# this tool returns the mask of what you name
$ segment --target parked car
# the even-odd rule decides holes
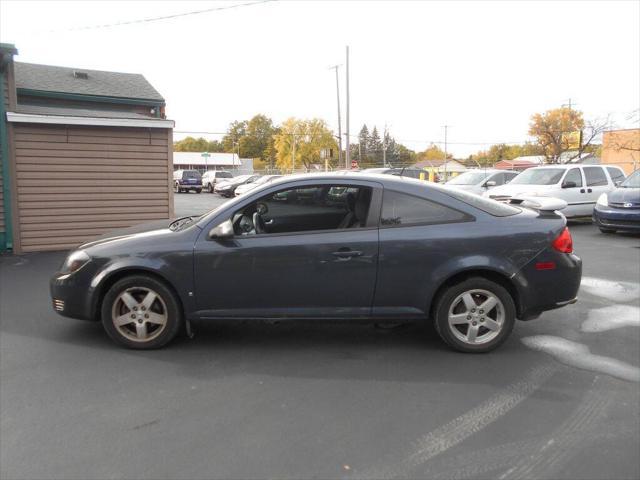
[[[176,170],[173,175],[174,187],[174,191],[177,193],[187,192],[191,190],[201,194],[202,188],[202,178],[200,173],[196,170]]]
[[[266,184],[199,217],[185,217],[113,232],[72,251],[51,281],[52,306],[59,314],[74,318],[100,320],[112,340],[126,347],[144,349],[161,347],[173,339],[183,325],[189,330],[192,320],[241,319],[314,319],[386,321],[433,321],[440,336],[452,348],[465,352],[488,352],[506,341],[517,319],[530,320],[543,312],[575,302],[581,279],[581,261],[574,253],[565,217],[541,205],[540,211],[506,205],[472,194],[413,179],[357,173],[290,176]],[[545,199],[557,205],[561,201]]]
[[[630,232],[640,232],[640,170],[637,170],[622,182],[617,188],[610,192],[601,194],[597,201],[593,215],[593,221],[603,233],[613,233],[617,231]]]
[[[227,180],[218,182],[214,188],[214,192],[226,197],[233,197],[237,187],[244,184],[251,183],[255,182],[261,175],[241,175]]]
[[[385,174],[406,177],[420,179],[422,174],[426,180],[429,178],[429,172],[425,170],[419,168],[411,167],[381,167],[377,168],[370,168],[362,170],[361,172],[366,173],[372,173]],[[439,176],[436,173],[435,178],[435,182],[439,182],[440,180]]]
[[[495,187],[507,184],[520,173],[518,172],[495,169],[479,169],[465,172],[448,181],[445,185],[452,188],[463,190],[480,195]]]
[[[227,180],[233,178],[231,172],[220,170],[208,170],[203,174],[202,179],[203,187],[210,193],[214,193],[214,188],[216,184],[219,180]]]
[[[607,193],[616,187],[616,182],[624,179],[624,173],[619,167],[594,165],[570,165],[562,164],[530,168],[522,172],[507,184],[493,189],[483,194],[488,197],[500,201],[508,201],[515,196],[538,196],[559,198],[567,202],[568,206],[562,212],[568,217],[578,217],[591,216],[597,200],[603,193]]]
[[[263,175],[255,181],[251,183],[246,183],[239,186],[235,189],[235,196],[242,195],[252,190],[257,187],[271,182],[278,178],[282,178],[282,175]]]

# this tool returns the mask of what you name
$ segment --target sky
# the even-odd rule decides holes
[[[230,122],[263,113],[279,123],[290,117],[323,119],[337,132],[336,74],[330,67],[339,63],[343,129],[345,125],[345,46],[350,46],[350,133],[355,137],[363,124],[383,130],[385,125],[398,141],[417,151],[444,140],[444,125],[448,125],[448,151],[461,158],[495,143],[525,141],[531,114],[566,105],[570,100],[589,120],[611,115],[612,126],[627,128],[639,126],[628,114],[640,107],[640,1],[469,1],[273,1],[162,20],[98,28],[84,28],[248,3],[253,1],[34,1],[0,0],[0,41],[15,44],[19,51],[16,61],[143,74],[167,101],[167,116],[176,121],[176,132],[194,131],[225,132]],[[221,135],[204,135],[213,140]],[[175,133],[176,140],[187,134]]]

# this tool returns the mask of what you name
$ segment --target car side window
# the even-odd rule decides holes
[[[581,173],[579,168],[574,168],[569,170],[564,179],[563,184],[565,184],[569,182],[571,182],[575,183],[575,187],[582,187],[583,185]]]
[[[607,178],[602,167],[583,167],[585,175],[587,186],[604,186],[608,185]]]
[[[278,234],[311,231],[361,228],[366,226],[373,189],[369,187],[349,185],[313,185],[281,190],[263,197],[235,214],[232,219],[235,233],[241,235],[268,234]]]
[[[492,181],[496,182],[496,186],[503,185],[504,183],[504,174],[502,173],[498,173],[493,175],[487,180]]]
[[[383,201],[380,222],[381,227],[405,225],[435,224],[460,222],[469,220],[469,216],[464,213],[437,203],[418,197],[389,190],[385,190],[383,197]]]
[[[623,181],[625,179],[625,175],[624,174],[620,169],[612,167],[606,167],[612,180],[614,183]]]

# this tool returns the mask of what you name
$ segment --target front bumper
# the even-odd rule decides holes
[[[86,320],[96,320],[92,303],[91,277],[93,276],[90,268],[87,265],[78,271],[72,274],[68,275],[57,273],[50,279],[50,292],[54,311],[60,315],[71,318]]]
[[[596,205],[593,214],[593,222],[599,227],[605,229],[617,230],[633,232],[640,232],[640,209],[636,208],[623,209],[613,207]]]

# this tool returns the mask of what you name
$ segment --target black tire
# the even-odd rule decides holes
[[[612,229],[602,228],[600,226],[599,230],[604,234],[612,234],[616,232],[617,231]]]
[[[198,195],[199,194],[202,192],[202,189],[195,189],[195,191]]]
[[[107,333],[116,343],[127,348],[144,350],[161,348],[171,341],[178,333],[182,324],[182,313],[176,296],[164,283],[150,276],[144,275],[132,275],[119,280],[108,290],[103,299],[101,311],[102,324]],[[150,291],[156,294],[158,299],[154,301],[147,311],[151,314],[164,310],[165,324],[147,323],[142,317],[142,308],[136,312],[124,310],[125,314],[120,313],[121,317],[140,314],[140,318],[133,320],[127,325],[116,326],[114,319],[118,308],[128,309],[120,298],[120,295],[128,291],[135,300],[144,300],[144,293]],[[137,323],[145,323],[145,332],[149,332],[149,340],[134,340],[133,337],[138,335],[133,331],[134,327],[137,333]]]
[[[214,188],[212,184],[208,182],[207,189],[209,193],[214,193]]]
[[[434,325],[439,335],[446,344],[457,351],[468,353],[485,353],[493,350],[501,345],[509,336],[514,326],[516,317],[516,310],[514,301],[510,294],[503,286],[482,277],[472,277],[447,288],[439,294],[435,302],[434,315]],[[481,314],[482,310],[476,308],[474,314],[460,313],[456,315],[463,315],[465,319],[469,319],[466,328],[470,329],[472,322],[477,332],[484,332],[477,337],[482,341],[481,336],[486,335],[487,341],[483,343],[469,343],[458,338],[468,336],[465,330],[465,325],[451,326],[449,320],[449,313],[451,308],[459,308],[461,300],[458,298],[467,292],[482,291],[490,293],[499,300],[499,304],[486,313]],[[500,325],[499,329],[492,331],[484,325],[489,325],[490,316],[502,319],[500,324],[493,320],[492,325]],[[482,301],[482,293],[472,295],[474,302]]]

